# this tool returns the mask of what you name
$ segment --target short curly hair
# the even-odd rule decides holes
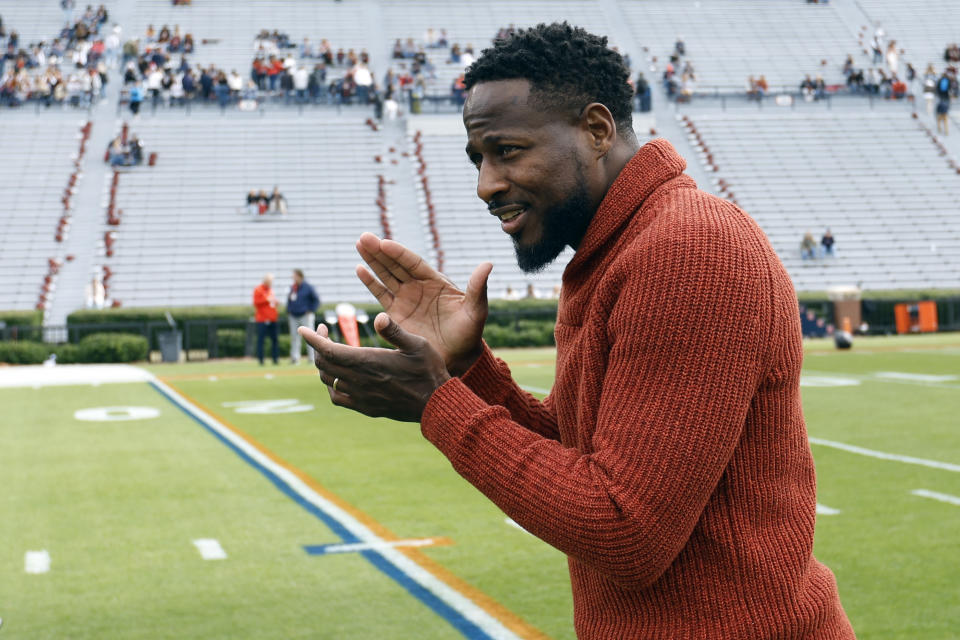
[[[464,79],[466,90],[482,82],[513,79],[528,79],[531,84],[531,91],[547,108],[570,109],[578,112],[594,101],[607,107],[613,116],[620,135],[632,137],[632,104],[633,92],[628,82],[629,72],[621,55],[607,46],[607,38],[591,34],[582,28],[563,23],[544,24],[520,30],[508,38],[495,40],[493,47],[485,49],[466,72]]]

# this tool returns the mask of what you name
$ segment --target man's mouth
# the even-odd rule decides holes
[[[517,205],[508,205],[494,209],[491,213],[499,218],[501,222],[501,226],[504,231],[512,234],[519,230],[523,219],[523,215],[527,210],[527,206]]]

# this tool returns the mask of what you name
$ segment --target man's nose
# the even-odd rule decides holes
[[[489,163],[482,163],[479,171],[477,189],[477,194],[480,199],[485,202],[489,202],[496,199],[497,196],[504,193],[508,190],[509,186],[503,174]]]

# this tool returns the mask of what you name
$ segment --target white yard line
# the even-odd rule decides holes
[[[547,395],[551,392],[551,389],[548,389],[540,387],[527,385],[520,385],[522,389],[523,389],[531,393],[535,393]]]
[[[856,454],[874,458],[911,464],[948,471],[956,472],[960,472],[960,465],[932,460],[883,452],[838,442],[815,437],[808,437],[810,443],[837,449]]]
[[[197,548],[201,556],[205,560],[219,560],[226,559],[227,555],[217,539],[202,538],[191,541]]]
[[[949,378],[957,379],[952,376],[929,376],[922,374],[911,374],[900,372],[878,372],[871,374],[858,374],[842,372],[828,372],[809,370],[804,370],[802,375],[826,378],[844,378],[864,382],[874,382],[948,389],[960,389],[960,383],[950,383]]]
[[[917,489],[910,492],[914,495],[931,499],[957,506],[960,506],[960,497],[955,496],[932,491],[925,489]]]
[[[321,554],[329,554],[358,552],[370,550],[380,551],[391,548],[402,547],[422,547],[435,545],[436,541],[430,537],[425,539],[413,539],[390,541],[378,542],[333,544],[321,546]]]
[[[819,515],[836,515],[842,512],[838,509],[833,508],[817,503],[816,506],[816,513]]]
[[[873,377],[885,380],[891,380],[913,382],[940,383],[945,383],[957,381],[958,377],[954,375],[941,375],[921,374],[905,372],[889,371],[882,371],[873,373]]]

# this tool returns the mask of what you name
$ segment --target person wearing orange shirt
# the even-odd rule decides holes
[[[263,350],[265,338],[268,334],[272,342],[272,357],[274,364],[278,364],[278,354],[279,350],[278,339],[278,324],[277,300],[272,289],[273,275],[267,274],[260,285],[256,287],[253,293],[253,302],[255,309],[255,321],[257,325],[257,355],[260,365],[264,364],[264,355]]]

